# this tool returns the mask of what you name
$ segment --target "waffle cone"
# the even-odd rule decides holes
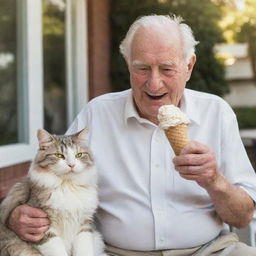
[[[187,132],[187,124],[182,124],[175,126],[171,126],[168,128],[164,130],[167,138],[168,138],[169,142],[171,145],[176,155],[179,155],[184,146],[189,142]]]

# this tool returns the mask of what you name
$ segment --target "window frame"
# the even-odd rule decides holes
[[[66,10],[66,15],[67,19],[66,26],[66,54],[67,58],[66,65],[66,70],[67,78],[66,76],[67,86],[67,116],[68,128],[85,103],[89,100],[88,90],[89,86],[88,81],[89,81],[88,68],[88,48],[87,15],[87,0],[66,0],[67,7]]]
[[[18,71],[18,91],[23,99],[23,106],[19,105],[23,112],[21,114],[23,125],[18,125],[19,133],[22,128],[27,131],[22,139],[26,141],[25,143],[20,143],[0,146],[0,168],[24,162],[29,161],[35,156],[38,146],[36,134],[38,129],[43,127],[43,118],[44,114],[43,109],[43,61],[42,28],[42,0],[29,0],[21,1],[17,0],[20,17],[18,24],[20,24],[18,28],[21,42],[19,61],[18,65],[22,65],[22,69]],[[66,26],[66,59],[67,113],[68,127],[82,107],[88,100],[88,89],[89,85],[88,80],[88,54],[87,21],[87,0],[66,0],[66,15],[67,19]]]
[[[23,132],[25,136],[21,139],[26,142],[0,146],[0,167],[4,167],[31,160],[31,159],[35,154],[37,148],[36,129],[43,127],[43,100],[42,65],[42,37],[41,0],[26,0],[24,1],[17,1],[17,5],[18,18],[17,22],[18,44],[18,63],[17,82],[19,97],[22,97],[23,106],[18,104],[18,107],[22,109],[21,117],[23,125],[18,124],[18,133],[22,128],[27,132]]]

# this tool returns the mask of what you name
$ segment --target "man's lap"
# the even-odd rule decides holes
[[[125,250],[107,245],[106,249],[108,254],[108,255],[119,256],[192,256],[190,255],[197,256],[256,256],[256,248],[247,245],[243,243],[239,242],[237,235],[234,233],[228,233],[226,234],[222,234],[215,239],[204,245],[203,246],[185,249],[166,250],[150,251],[151,252]]]

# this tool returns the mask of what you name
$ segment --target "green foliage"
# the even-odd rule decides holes
[[[17,74],[17,24],[17,17],[16,0],[10,0],[8,1],[0,1],[0,29],[1,33],[0,40],[0,135],[1,133],[0,141],[0,145],[16,143],[18,139],[18,135],[17,124],[18,120],[17,111],[18,104],[17,99],[17,82],[16,78]]]
[[[46,90],[54,87],[58,87],[64,89],[65,83],[65,26],[64,28],[65,20],[65,11],[58,8],[48,0],[43,0],[43,44],[44,52],[43,50],[44,66],[44,87]]]
[[[66,17],[65,6],[65,0],[63,0],[56,2],[49,0],[42,0],[43,8],[43,53],[44,63],[43,61],[44,69],[44,127],[50,132],[57,134],[63,134],[65,131],[67,126],[66,115],[66,76],[65,47],[66,49],[65,40],[65,21]],[[56,123],[56,115],[61,116]]]
[[[256,82],[256,43],[255,45],[256,39],[256,0],[246,0],[242,1],[228,0],[232,3],[233,1],[233,8],[228,2],[223,6],[224,18],[221,22],[221,27],[225,30],[224,33],[227,40],[232,43],[237,42],[242,42],[248,44],[248,55],[250,59],[250,63],[252,68],[254,81]],[[239,2],[243,4],[243,7],[238,8],[238,4]]]
[[[192,27],[196,40],[201,41],[196,50],[197,58],[197,62],[190,80],[187,87],[198,90],[213,93],[221,96],[228,92],[228,85],[224,78],[224,66],[214,57],[213,46],[217,43],[222,41],[221,31],[217,24],[221,16],[220,7],[209,0],[192,1],[188,0],[165,0],[167,1],[147,0],[140,1],[132,0],[111,0],[111,16],[112,44],[111,73],[113,88],[114,91],[118,91],[130,88],[128,71],[125,62],[119,52],[119,44],[124,37],[129,27],[135,19],[142,15],[157,14],[162,14],[164,15],[172,13],[183,17],[186,23]]]
[[[236,113],[239,126],[240,129],[245,129],[256,128],[256,107],[236,107],[234,108],[233,109],[235,113]]]

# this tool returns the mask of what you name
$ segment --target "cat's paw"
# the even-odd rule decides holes
[[[74,241],[73,246],[73,255],[76,256],[96,256],[95,253],[94,249],[93,236],[91,232],[82,232],[80,233],[79,233]]]

